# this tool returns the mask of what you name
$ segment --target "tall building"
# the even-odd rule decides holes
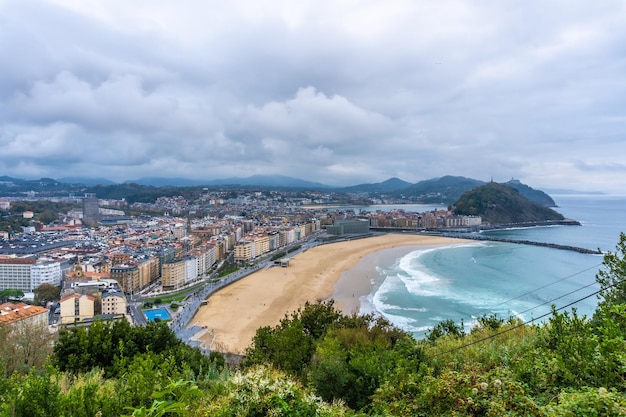
[[[162,286],[163,290],[173,290],[177,289],[181,287],[185,284],[186,272],[186,264],[184,260],[180,259],[174,259],[163,264],[162,269]]]
[[[120,264],[110,268],[111,278],[117,281],[122,291],[126,294],[134,294],[140,291],[140,273],[139,268],[135,265]]]
[[[102,293],[102,314],[109,315],[125,315],[127,306],[127,301],[123,293],[118,291],[110,290]]]
[[[99,212],[99,201],[94,193],[85,193],[83,200],[83,223],[87,225],[93,225],[97,223],[100,219]]]
[[[26,292],[32,292],[33,288],[31,278],[31,267],[35,264],[37,260],[31,257],[17,258],[10,257],[8,258],[0,258],[0,289],[17,289]]]
[[[61,263],[55,261],[43,259],[39,259],[36,263],[31,266],[31,285],[33,289],[44,283],[59,286],[61,285],[62,274],[61,267]]]

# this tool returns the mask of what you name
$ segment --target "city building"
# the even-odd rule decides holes
[[[28,328],[38,328],[48,326],[48,309],[44,307],[29,305],[22,302],[16,303],[7,302],[7,303],[0,304],[0,325],[10,325],[8,326],[24,325]]]
[[[0,289],[16,289],[25,292],[32,292],[33,288],[31,277],[31,268],[37,261],[37,259],[33,257],[0,257]]]
[[[185,284],[198,280],[198,258],[194,256],[186,256],[183,258],[185,265]]]
[[[79,322],[92,321],[95,315],[95,303],[96,299],[93,295],[79,294],[74,293],[61,298],[60,303],[60,312],[61,324],[70,324]]]
[[[89,226],[97,224],[100,219],[99,210],[99,201],[95,194],[91,193],[85,193],[84,197],[82,201],[83,209],[83,217],[82,219],[84,224]]]
[[[234,248],[234,260],[237,262],[246,262],[252,259],[255,255],[255,245],[253,241],[247,240],[241,240]]]
[[[162,287],[164,291],[174,290],[180,288],[185,284],[186,272],[186,262],[182,259],[175,259],[170,261],[165,262],[162,267]]]
[[[127,301],[123,293],[119,291],[111,290],[106,290],[102,292],[102,315],[125,315],[127,308]]]
[[[139,292],[140,288],[140,275],[139,268],[135,265],[122,264],[111,267],[110,272],[111,278],[117,281],[122,291],[126,294],[134,294]]]
[[[31,266],[31,285],[33,289],[37,288],[40,284],[50,284],[59,287],[61,284],[62,277],[61,262],[54,261],[49,259],[39,258],[36,263]]]

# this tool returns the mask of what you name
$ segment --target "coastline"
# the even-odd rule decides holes
[[[352,268],[342,271],[339,278],[335,283],[333,293],[331,297],[335,300],[336,306],[342,313],[348,315],[352,314],[369,313],[369,311],[362,311],[361,307],[367,299],[374,287],[380,285],[379,281],[381,278],[376,268],[382,264],[391,264],[394,260],[402,258],[405,255],[417,249],[433,248],[443,246],[439,244],[435,245],[431,245],[419,244],[388,248],[369,253],[359,260]]]
[[[207,305],[201,307],[191,321],[193,325],[204,326],[207,330],[204,335],[198,335],[198,339],[211,349],[223,352],[242,354],[251,343],[257,329],[264,326],[275,326],[284,317],[295,311],[306,303],[333,298],[340,310],[346,314],[357,312],[360,298],[369,294],[376,265],[381,256],[396,256],[399,252],[389,250],[395,248],[408,254],[414,247],[455,245],[466,243],[464,239],[408,234],[387,234],[378,236],[317,246],[291,258],[289,268],[275,267],[259,271],[224,288],[211,296]]]

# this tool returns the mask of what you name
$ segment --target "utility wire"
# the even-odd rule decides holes
[[[575,276],[588,271],[602,266],[602,263],[601,263],[582,270],[574,273],[542,286],[526,292],[522,294],[496,304],[491,307],[493,308],[505,304],[518,299],[555,284],[571,278]],[[562,298],[589,287],[594,285],[597,283],[595,281],[590,284],[581,287],[568,293],[562,295],[529,308],[516,314],[521,315],[540,307],[558,300]],[[471,315],[466,313],[467,317]]]
[[[569,275],[565,277],[547,284],[543,286],[539,287],[527,292],[510,299],[501,302],[493,306],[496,307],[505,304],[523,297],[545,288],[568,279],[585,272],[597,268],[603,264],[598,264],[585,269]]]
[[[560,296],[544,302],[543,303],[530,308],[518,313],[520,315],[528,312],[537,308],[553,302],[572,294],[592,286],[597,284],[597,282],[595,281],[591,283],[582,287],[576,289]]]
[[[449,350],[432,355],[429,359],[430,359],[460,350],[485,341],[493,339],[501,335],[522,327],[535,321],[551,315],[555,312],[562,310],[584,300],[607,290],[615,286],[624,282],[623,280],[600,289],[584,297],[578,299],[558,308],[556,308],[552,311],[527,321],[491,335],[457,347]]]

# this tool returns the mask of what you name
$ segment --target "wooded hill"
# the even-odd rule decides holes
[[[456,214],[481,216],[484,222],[492,224],[503,224],[564,220],[563,215],[549,208],[525,198],[517,190],[506,185],[491,182],[468,191],[463,194],[454,204]]]

